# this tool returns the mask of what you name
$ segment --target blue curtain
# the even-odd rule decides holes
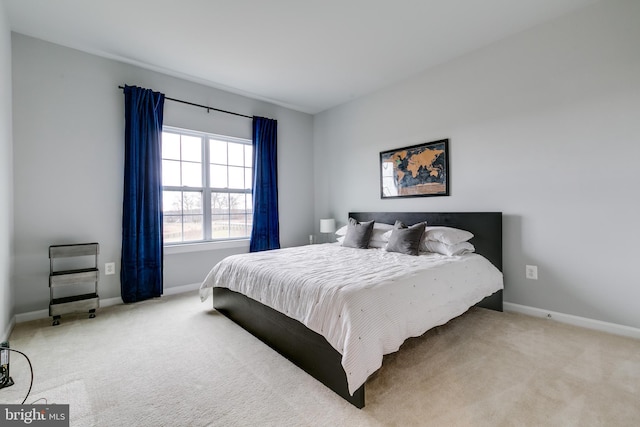
[[[253,225],[250,243],[250,251],[254,252],[280,248],[279,234],[277,179],[277,121],[261,117],[253,116],[253,169],[254,177],[252,193],[253,199]]]
[[[162,183],[161,164],[161,137],[163,117],[164,94],[133,86],[125,86],[125,159],[122,231],[121,286],[121,295],[125,304],[161,296],[163,292]]]

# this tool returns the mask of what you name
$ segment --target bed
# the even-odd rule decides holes
[[[322,312],[324,317],[338,318],[341,313],[350,318],[348,322],[342,319],[337,327],[319,321],[304,310],[298,310],[294,304],[279,306],[269,299],[269,293],[277,294],[284,291],[271,291],[273,269],[269,268],[269,254],[250,254],[254,258],[244,257],[246,263],[268,262],[255,271],[238,276],[230,288],[213,286],[210,277],[218,266],[214,267],[201,288],[211,292],[214,308],[257,337],[358,408],[364,407],[365,401],[364,383],[368,375],[382,364],[382,355],[397,350],[405,338],[418,335],[461,314],[478,301],[477,306],[502,311],[502,213],[381,213],[351,212],[349,216],[361,222],[374,220],[378,223],[392,224],[399,219],[409,226],[425,220],[429,226],[442,225],[470,231],[474,236],[470,242],[474,245],[476,254],[462,257],[465,262],[489,261],[500,276],[500,288],[483,289],[483,295],[464,296],[465,302],[454,300],[455,309],[444,317],[437,311],[442,309],[436,304],[424,311],[420,305],[417,315],[427,317],[426,311],[434,311],[435,321],[428,317],[430,327],[414,326],[408,336],[391,340],[381,332],[379,338],[370,331],[393,326],[384,307],[378,310],[365,306],[368,319],[357,319],[364,310],[354,302],[350,312],[340,308],[334,309],[330,298],[324,306],[314,307],[314,311]],[[332,266],[336,256],[350,256],[349,249],[336,244],[314,245],[310,247],[277,251],[281,257],[288,251],[296,256],[333,257]],[[316,270],[314,274],[298,276],[296,280],[301,283],[293,295],[303,301],[300,294],[311,293],[311,298],[323,302],[326,298],[319,298],[311,283],[316,276],[321,276],[324,270]],[[266,275],[258,281],[267,284],[253,292],[243,284],[263,270]],[[340,278],[348,285],[359,286],[374,296],[379,286],[361,285],[346,273]],[[359,250],[363,256],[376,257],[385,250]],[[434,257],[436,264],[442,264],[444,270],[453,268],[448,260]],[[345,330],[353,335],[351,339],[343,339],[334,329]],[[410,264],[418,259],[427,261],[430,257],[411,257],[403,254]],[[386,351],[377,356],[375,351],[382,351],[378,341],[385,341]],[[368,322],[376,327],[364,328],[356,322]],[[294,270],[290,268],[280,268],[285,275],[291,275]],[[393,281],[393,271],[388,273],[389,281]],[[336,305],[344,306],[341,300],[335,300]],[[327,290],[332,297],[336,292]],[[372,318],[368,313],[377,313]],[[239,270],[236,266],[228,268]],[[433,301],[439,301],[436,295]]]

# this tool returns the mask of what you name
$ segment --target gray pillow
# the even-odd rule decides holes
[[[367,249],[371,238],[374,226],[374,220],[360,223],[356,220],[352,218],[349,218],[346,234],[342,246],[356,248]]]
[[[390,237],[386,247],[386,250],[390,252],[397,252],[409,255],[417,256],[419,253],[420,244],[426,225],[425,221],[408,227],[400,221],[396,221]]]

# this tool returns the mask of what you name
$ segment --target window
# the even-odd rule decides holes
[[[249,140],[174,128],[164,126],[162,136],[163,215],[164,216],[163,233],[165,244],[250,238],[252,225],[252,202],[251,189],[253,177],[252,170],[252,146]]]

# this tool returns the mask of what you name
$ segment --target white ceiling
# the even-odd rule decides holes
[[[129,63],[313,114],[390,85],[439,64],[594,2],[593,0],[88,0],[4,0],[11,27],[13,31],[91,53]]]

